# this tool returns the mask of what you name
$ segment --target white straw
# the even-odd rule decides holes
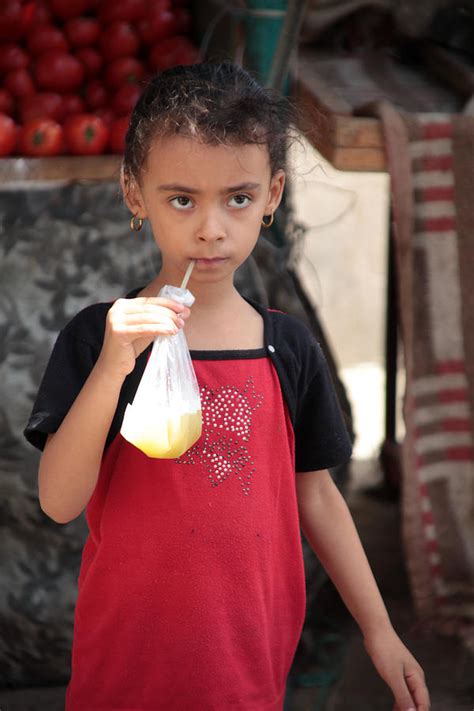
[[[196,260],[191,260],[190,264],[188,266],[181,284],[181,289],[185,289],[186,287],[196,262],[194,261]]]

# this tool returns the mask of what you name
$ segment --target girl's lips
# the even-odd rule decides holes
[[[221,257],[217,257],[215,258],[200,258],[196,260],[196,265],[199,266],[212,266],[216,265],[216,266],[226,261],[227,258]]]

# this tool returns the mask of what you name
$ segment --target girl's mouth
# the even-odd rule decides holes
[[[224,263],[228,259],[223,257],[216,257],[214,258],[200,258],[196,260],[196,267],[216,267]]]

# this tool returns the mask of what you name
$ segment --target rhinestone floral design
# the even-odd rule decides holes
[[[262,405],[263,396],[257,392],[251,375],[246,382],[244,389],[240,390],[234,386],[222,386],[214,390],[206,386],[201,387],[201,395],[203,426],[202,437],[183,455],[176,461],[180,464],[194,464],[199,460],[207,471],[210,484],[216,487],[232,475],[238,476],[244,495],[249,495],[252,477],[255,471],[255,467],[246,445],[251,436],[253,413]]]

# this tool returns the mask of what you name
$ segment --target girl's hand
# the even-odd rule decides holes
[[[188,308],[169,299],[157,297],[138,297],[131,299],[118,299],[109,310],[107,315],[104,339],[98,362],[99,366],[115,376],[126,377],[134,368],[136,359],[158,335],[175,335],[184,325],[185,319],[189,318],[190,312]]]
[[[363,638],[366,650],[371,658],[377,671],[392,690],[395,700],[393,711],[428,711],[430,707],[429,693],[425,683],[424,671],[397,635],[392,628]]]

